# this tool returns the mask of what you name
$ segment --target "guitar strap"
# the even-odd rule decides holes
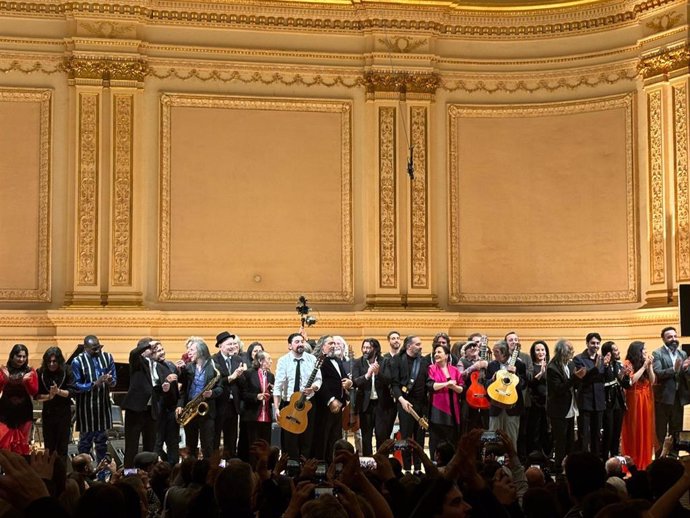
[[[410,391],[414,385],[416,379],[419,373],[421,362],[421,358],[418,356],[414,361],[412,366],[412,370],[410,378],[405,388],[404,392],[406,393]]]

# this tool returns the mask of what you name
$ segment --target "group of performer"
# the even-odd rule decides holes
[[[187,448],[191,454],[207,457],[222,444],[227,457],[249,458],[249,445],[259,438],[270,442],[273,421],[281,426],[281,448],[294,460],[302,457],[332,460],[333,445],[355,421],[361,435],[360,453],[365,457],[392,435],[397,419],[401,438],[413,438],[423,446],[428,428],[431,457],[443,441],[454,445],[460,435],[475,427],[505,431],[524,460],[534,449],[555,459],[556,469],[575,444],[575,423],[577,419],[578,447],[606,458],[623,453],[644,469],[668,435],[682,430],[683,406],[690,402],[690,360],[679,346],[676,330],[669,326],[661,331],[662,345],[650,354],[642,341],[631,342],[623,362],[616,344],[591,331],[585,338],[585,349],[577,355],[572,341],[559,339],[551,352],[545,340],[535,340],[528,352],[522,351],[518,334],[512,331],[489,347],[487,337],[478,332],[452,345],[448,334],[438,333],[426,354],[420,336],[389,332],[385,354],[377,338],[365,338],[361,344],[361,356],[355,358],[342,338],[326,335],[311,345],[299,331],[287,337],[287,353],[279,358],[273,370],[272,358],[257,341],[242,353],[240,338],[226,330],[217,335],[214,355],[201,337],[189,337],[182,360],[168,361],[161,341],[144,336],[129,354],[130,386],[123,400],[125,445],[124,466],[131,467],[138,450],[155,451],[175,465],[179,460],[180,426],[184,427]],[[43,402],[42,417],[45,448],[66,456],[72,430],[71,401],[75,401],[79,453],[94,452],[99,462],[107,453],[108,430],[112,428],[111,391],[118,380],[114,361],[95,335],[84,338],[83,351],[67,364],[59,347],[49,347],[37,372],[28,365],[28,349],[20,343],[12,347],[7,365],[0,370],[0,447],[28,455],[33,412],[32,398]],[[422,468],[410,449],[402,449],[403,469]]]

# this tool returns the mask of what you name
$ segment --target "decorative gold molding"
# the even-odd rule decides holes
[[[101,96],[97,93],[79,92],[78,97],[78,117],[79,123],[78,146],[77,220],[78,224],[77,237],[77,285],[82,286],[97,286],[98,228],[98,179],[100,136],[99,126],[100,122],[99,109]]]
[[[134,110],[134,96],[130,94],[114,94],[113,99],[113,167],[112,215],[112,252],[111,283],[115,286],[131,286],[132,262],[132,205]]]
[[[411,196],[411,288],[429,289],[429,265],[428,261],[429,253],[428,194],[427,139],[428,109],[423,106],[411,106],[410,111],[410,135],[412,147],[414,175],[410,188]]]
[[[378,92],[392,92],[400,94],[403,98],[408,93],[416,93],[433,95],[436,91],[440,84],[440,78],[438,74],[434,73],[414,73],[395,71],[391,72],[375,71],[367,71],[364,75],[364,81],[367,94],[372,95]]]
[[[149,70],[148,65],[144,59],[123,59],[92,57],[80,57],[72,56],[66,58],[63,65],[68,74],[68,78],[72,80],[79,79],[101,80],[106,84],[112,81],[130,81],[143,82],[145,77]]]
[[[657,89],[647,93],[647,114],[649,161],[649,192],[650,270],[650,284],[663,284],[666,280],[665,266],[666,260],[666,247],[664,187],[663,131],[662,114],[662,92]]]
[[[202,3],[162,2],[120,3],[98,2],[57,2],[52,4],[8,1],[2,0],[0,4],[0,12],[22,16],[46,16],[58,18],[86,15],[121,16],[151,24],[169,24],[214,27],[253,27],[288,30],[347,33],[377,30],[422,32],[481,39],[492,38],[518,39],[524,37],[545,37],[617,28],[634,23],[640,15],[649,10],[674,3],[674,0],[653,0],[632,5],[628,2],[600,5],[596,2],[582,6],[561,4],[545,9],[538,10],[515,7],[508,12],[493,9],[477,10],[451,2],[410,5],[408,1],[399,5],[373,6],[368,2],[358,2],[335,5],[329,2],[294,3],[288,8],[281,2],[212,2]]]
[[[38,103],[40,112],[40,120],[38,150],[39,154],[38,183],[38,221],[36,250],[37,256],[36,287],[27,289],[6,289],[0,288],[0,301],[10,301],[51,302],[51,223],[50,215],[51,195],[51,164],[52,142],[52,90],[0,88],[0,102],[23,103]]]
[[[117,38],[121,38],[130,35],[136,35],[136,27],[132,24],[127,24],[115,23],[108,21],[98,21],[90,22],[80,21],[77,26],[85,32],[94,36],[110,39]]]
[[[354,300],[353,271],[352,200],[352,169],[351,158],[352,104],[347,101],[316,101],[219,96],[213,95],[192,95],[167,93],[161,95],[160,230],[159,301],[236,302],[292,302],[302,294],[314,302],[352,304]],[[213,291],[173,290],[170,286],[170,258],[171,166],[170,162],[171,148],[171,112],[173,107],[182,107],[285,111],[338,113],[341,117],[341,213],[342,251],[340,260],[342,265],[341,291],[325,292],[297,292],[287,291],[264,293],[223,290]]]
[[[689,193],[690,181],[688,166],[688,83],[686,78],[681,84],[673,85],[672,90],[673,96],[675,176],[675,208],[676,212],[675,219],[676,227],[675,231],[676,241],[676,281],[684,282],[690,280],[690,197]]]
[[[674,71],[683,69],[688,67],[690,62],[690,45],[686,42],[681,46],[670,48],[666,48],[652,55],[644,57],[640,60],[638,67],[640,75],[645,79],[659,75],[666,75]]]
[[[506,106],[490,106],[448,105],[448,163],[450,218],[449,285],[449,303],[454,304],[491,305],[501,304],[520,305],[544,305],[622,303],[637,302],[639,298],[638,271],[638,261],[635,219],[635,193],[633,139],[633,94],[581,102]],[[458,233],[460,198],[458,175],[459,168],[457,120],[461,118],[474,117],[515,117],[578,113],[585,111],[598,111],[625,108],[626,176],[626,222],[627,244],[627,289],[612,291],[561,293],[497,294],[463,293],[460,287],[460,274],[457,253],[460,243],[460,237]]]
[[[426,44],[428,40],[423,38],[413,38],[405,36],[395,36],[391,37],[378,38],[378,42],[384,45],[389,52],[400,53],[410,53]]]
[[[397,288],[398,283],[397,274],[397,198],[396,194],[397,184],[396,180],[397,164],[396,157],[397,149],[396,130],[397,126],[396,115],[396,107],[379,107],[379,251],[379,287],[384,288]]]
[[[499,78],[483,76],[471,79],[450,80],[441,78],[439,88],[448,92],[463,91],[468,93],[483,92],[493,93],[500,92],[510,93],[523,92],[535,92],[541,90],[552,92],[564,89],[573,90],[583,87],[593,88],[602,85],[612,85],[622,81],[634,82],[638,75],[637,70],[631,69],[611,70],[607,64],[607,70],[595,73],[569,77],[563,77],[563,75],[545,74],[533,74],[529,77],[521,74],[514,79],[509,79],[510,75],[504,74]]]
[[[670,11],[659,15],[653,18],[646,23],[645,26],[655,32],[663,32],[676,27],[683,18],[683,13],[681,12]]]

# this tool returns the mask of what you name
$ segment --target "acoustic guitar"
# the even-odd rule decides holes
[[[483,368],[471,373],[470,378],[471,382],[465,394],[466,401],[471,408],[485,410],[490,408],[490,402],[487,395],[487,391],[484,384],[485,378],[485,369]],[[479,355],[480,361],[487,361],[487,349],[488,337],[484,334],[481,338]]]
[[[280,427],[288,432],[295,434],[301,434],[306,430],[308,423],[308,418],[307,414],[312,407],[312,403],[308,400],[306,395],[301,390],[292,394],[289,404],[280,411],[277,421]],[[311,387],[318,372],[326,356],[322,355],[317,356],[317,360],[305,386]]]
[[[518,391],[517,387],[520,380],[516,374],[502,368],[495,373],[495,380],[488,386],[487,391],[489,397],[492,401],[494,405],[504,408],[510,408],[516,404],[518,400]],[[516,344],[515,348],[508,362],[507,366],[514,366],[517,359],[520,348],[520,344]]]

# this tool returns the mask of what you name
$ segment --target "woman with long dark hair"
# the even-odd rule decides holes
[[[531,378],[528,384],[531,404],[527,410],[528,414],[527,419],[527,454],[540,450],[550,456],[551,450],[551,441],[549,435],[549,429],[546,411],[547,395],[546,369],[550,359],[550,354],[548,346],[544,340],[538,340],[533,343],[530,349],[530,356],[532,360],[533,369]]]
[[[28,348],[22,344],[15,344],[10,352],[8,361],[6,366],[0,368],[0,390],[2,394],[0,398],[0,448],[11,451],[25,456],[30,454],[29,441],[33,415],[33,408],[32,399],[38,389],[38,384],[36,371],[28,365]]]
[[[629,373],[630,386],[626,391],[627,412],[624,417],[622,428],[622,450],[624,455],[629,455],[639,469],[644,469],[651,463],[653,454],[655,450],[654,401],[652,391],[652,386],[655,382],[655,378],[652,355],[647,355],[644,342],[635,341],[630,344],[626,357],[625,364]]]
[[[264,440],[270,444],[271,438],[271,430],[274,413],[272,391],[276,379],[271,371],[272,359],[269,353],[261,350],[255,355],[251,368],[240,379],[240,395],[244,404],[240,418],[240,426],[245,428],[248,448],[257,440]],[[241,451],[240,458],[247,458],[248,452]]]
[[[59,347],[55,346],[47,349],[43,356],[42,364],[38,371],[38,393],[35,399],[43,402],[42,415],[42,426],[45,449],[64,457],[67,455],[71,424],[71,399],[75,394],[74,377],[70,366],[66,364],[62,351]]]

